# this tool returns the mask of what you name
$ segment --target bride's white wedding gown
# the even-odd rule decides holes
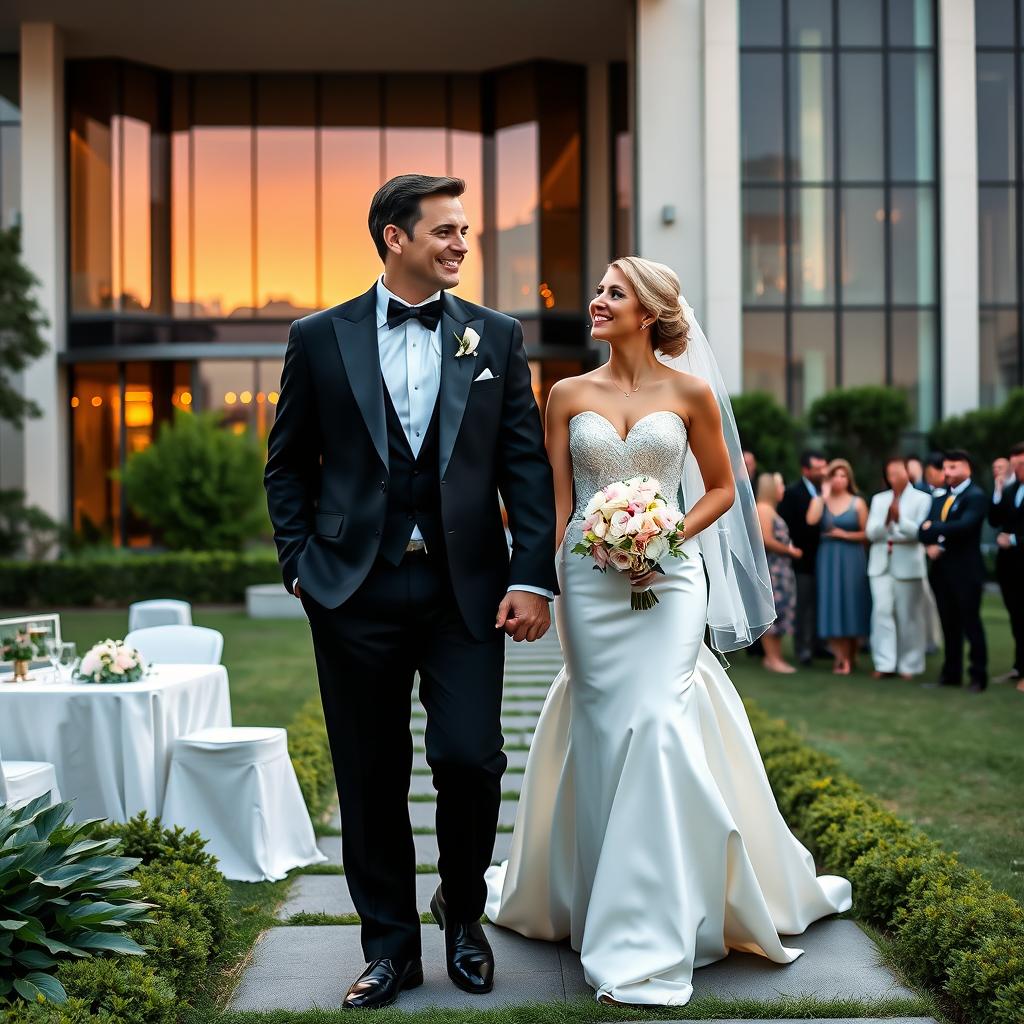
[[[628,576],[612,571],[596,572],[591,561],[570,552],[580,538],[581,510],[592,494],[611,481],[643,474],[659,479],[664,495],[676,495],[687,453],[687,429],[677,414],[662,410],[637,421],[624,441],[609,421],[595,412],[578,413],[568,424],[577,507],[557,557],[561,594],[554,611],[566,663],[545,700],[526,768],[509,861],[488,871],[487,916],[495,923],[536,939],[569,940],[580,953],[587,981],[598,993],[629,1004],[684,1004],[691,998],[693,970],[725,957],[730,949],[754,952],[780,964],[794,961],[803,950],[782,945],[779,934],[800,934],[812,921],[851,907],[850,883],[836,876],[816,877],[812,856],[791,833],[777,807],[740,698],[716,658],[703,643],[706,620],[706,582],[696,541],[686,541],[687,559],[666,558],[654,589],[661,602],[650,610],[631,612]]]

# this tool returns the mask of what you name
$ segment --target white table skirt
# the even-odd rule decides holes
[[[227,670],[221,665],[155,665],[151,673],[136,683],[110,685],[48,682],[51,674],[47,669],[34,670],[37,681],[0,685],[0,745],[5,759],[47,761],[55,764],[61,797],[73,801],[75,819],[101,817],[123,822],[143,809],[152,816],[161,814],[173,743],[178,737],[203,728],[232,725]]]

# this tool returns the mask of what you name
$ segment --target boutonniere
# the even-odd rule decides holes
[[[458,348],[455,354],[456,359],[468,355],[476,356],[476,350],[480,341],[480,336],[472,327],[467,327],[461,337],[456,332],[454,335],[458,343]]]

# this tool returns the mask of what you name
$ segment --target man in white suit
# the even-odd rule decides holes
[[[927,626],[925,584],[927,573],[924,547],[918,539],[918,530],[930,513],[932,498],[911,485],[905,461],[898,457],[889,459],[885,467],[885,478],[891,488],[875,495],[871,503],[865,532],[871,544],[868,563],[868,571],[873,603],[871,623],[871,650],[877,678],[897,673],[908,679],[924,671]]]

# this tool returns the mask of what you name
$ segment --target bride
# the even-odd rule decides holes
[[[556,557],[561,593],[554,610],[566,663],[545,700],[526,769],[509,861],[488,871],[488,918],[534,939],[570,940],[601,1003],[684,1004],[691,998],[693,970],[741,949],[787,964],[803,951],[782,945],[779,934],[799,934],[814,920],[851,907],[850,883],[836,876],[815,877],[814,860],[788,829],[778,810],[739,696],[704,640],[706,625],[719,651],[744,646],[763,633],[774,618],[770,581],[731,409],[710,349],[668,266],[630,256],[611,263],[591,303],[592,335],[612,349],[608,364],[554,386],[547,407],[546,444],[554,472],[558,523],[566,525]],[[685,558],[664,558],[664,573],[633,580],[572,553],[581,536],[582,511],[591,495],[608,483],[638,475],[656,477],[665,496],[685,495]],[[630,611],[630,588],[652,589],[661,602],[648,610]]]

